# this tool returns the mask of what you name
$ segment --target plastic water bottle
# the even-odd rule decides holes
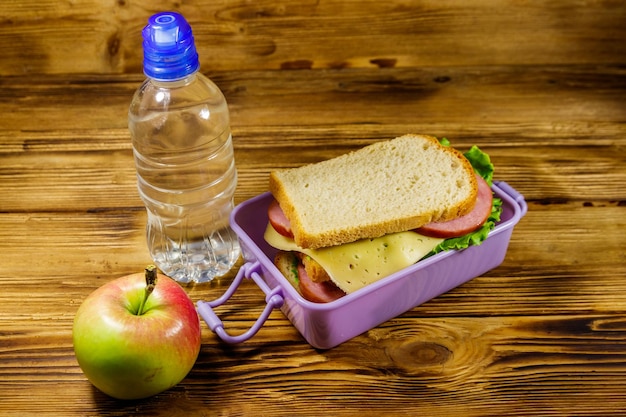
[[[153,260],[162,272],[180,282],[207,282],[228,272],[239,258],[240,246],[236,235],[229,226],[229,216],[233,207],[233,197],[237,181],[228,108],[223,94],[215,84],[199,72],[199,62],[191,29],[184,17],[177,13],[167,12],[153,15],[143,30],[144,72],[147,78],[136,92],[129,107],[129,124],[137,172],[138,190],[147,210],[147,243]]]

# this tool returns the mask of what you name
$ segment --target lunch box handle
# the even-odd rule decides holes
[[[197,307],[198,312],[203,319],[214,333],[224,341],[231,344],[243,342],[249,339],[255,335],[263,325],[269,316],[273,309],[282,307],[284,301],[281,291],[281,286],[271,290],[259,274],[260,264],[258,261],[253,263],[246,263],[241,267],[230,286],[222,296],[215,300],[207,302],[198,300]],[[235,336],[228,334],[224,327],[223,323],[212,309],[225,303],[234,293],[244,278],[252,278],[266,296],[266,305],[263,311],[251,328],[239,335]]]
[[[526,202],[524,196],[504,181],[494,181],[494,184],[504,192],[514,199],[519,206],[521,211],[520,212],[520,218],[524,216],[527,213],[528,207]]]

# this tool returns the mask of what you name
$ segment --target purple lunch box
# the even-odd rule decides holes
[[[527,206],[523,196],[505,182],[494,182],[492,188],[494,195],[503,200],[503,209],[500,221],[481,245],[439,253],[330,303],[314,303],[304,299],[274,265],[273,260],[277,250],[266,243],[263,236],[268,222],[267,209],[273,197],[270,193],[265,193],[236,206],[231,215],[231,226],[240,238],[245,262],[229,287],[221,297],[212,301],[199,301],[197,305],[199,313],[211,330],[227,343],[238,343],[249,339],[261,328],[273,309],[279,308],[311,346],[322,349],[332,348],[480,275],[500,265],[505,257],[513,228],[526,213]],[[246,332],[233,336],[226,331],[223,323],[215,313],[214,308],[224,304],[234,293],[244,278],[252,279],[266,295],[264,310],[253,326]]]

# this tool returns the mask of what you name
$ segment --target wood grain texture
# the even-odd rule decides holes
[[[165,0],[109,1],[5,0],[0,5],[0,47],[4,58],[0,63],[0,75],[13,75],[51,73],[93,73],[102,74],[141,73],[141,31],[151,14],[165,10],[175,10],[184,14],[192,25],[204,70],[211,71],[330,68],[374,68],[430,66],[580,64],[618,64],[626,53],[626,11],[621,1],[612,0],[571,2],[561,0],[538,4],[516,0],[445,1],[306,0],[293,2],[269,0],[254,1],[234,0],[175,2]]]
[[[620,1],[535,2],[517,1],[306,1],[292,2],[227,0],[211,1],[3,1],[0,7],[0,254],[0,416],[115,416],[140,415],[167,416],[381,416],[620,416],[626,411],[626,211],[626,9]],[[77,308],[89,293],[111,279],[143,269],[150,261],[144,237],[145,211],[138,196],[126,116],[131,96],[142,81],[139,33],[150,14],[163,9],[181,10],[190,20],[199,44],[203,70],[222,88],[229,102],[239,180],[235,198],[237,204],[266,191],[269,170],[315,162],[409,132],[446,136],[461,150],[476,144],[488,152],[496,165],[496,179],[506,181],[525,196],[530,210],[514,229],[505,261],[498,267],[335,348],[323,351],[310,347],[280,311],[274,311],[256,337],[240,345],[225,345],[203,324],[201,354],[184,382],[150,399],[126,402],[112,400],[89,385],[73,355],[71,328]],[[231,332],[238,334],[252,326],[264,304],[264,294],[247,279],[230,302],[217,310]],[[232,279],[232,274],[205,285],[184,286],[194,301],[218,298]]]
[[[497,163],[499,176],[510,182],[529,199],[537,198],[595,200],[599,195],[603,199],[626,201],[621,181],[625,172],[624,100],[621,89],[626,82],[626,72],[618,67],[575,67],[569,71],[559,67],[450,68],[448,69],[393,69],[385,70],[246,72],[222,74],[215,80],[225,92],[230,105],[235,147],[241,181],[235,198],[240,202],[266,190],[268,170],[322,160],[352,150],[376,140],[392,138],[407,132],[423,132],[450,139],[460,149],[476,143],[489,152]],[[106,76],[99,85],[97,77],[46,76],[35,80],[18,79],[0,80],[5,97],[11,96],[21,104],[16,107],[13,100],[0,100],[0,112],[6,115],[0,135],[4,157],[0,169],[5,195],[0,208],[8,211],[26,205],[40,210],[139,206],[126,117],[130,97],[142,80],[136,77]],[[95,105],[99,110],[86,115],[89,105]],[[442,76],[449,78],[443,85],[435,80]],[[294,146],[298,147],[298,161],[294,157]],[[62,184],[69,188],[65,191],[54,186]],[[533,160],[532,168],[527,168],[528,158]],[[41,191],[48,193],[45,199],[40,198]]]

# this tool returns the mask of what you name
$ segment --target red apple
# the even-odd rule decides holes
[[[76,314],[73,329],[74,351],[79,364],[88,380],[98,389],[112,397],[120,399],[136,399],[149,397],[175,386],[189,373],[197,358],[201,344],[201,334],[199,318],[193,303],[183,288],[173,280],[156,272],[156,268],[148,267],[145,274],[140,273],[126,276],[112,281],[97,289],[85,299]]]

